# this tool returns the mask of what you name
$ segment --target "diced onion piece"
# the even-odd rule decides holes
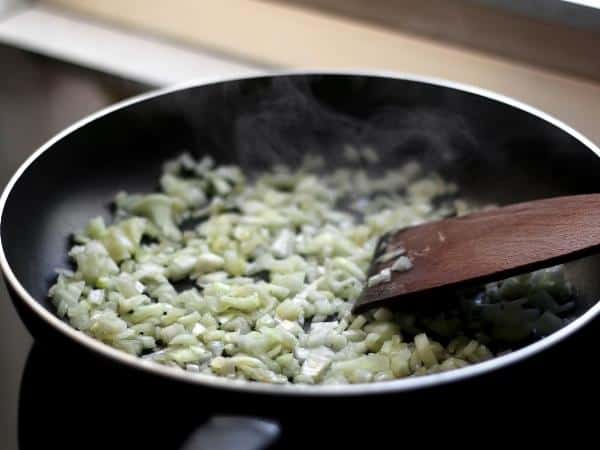
[[[378,273],[370,277],[369,276],[368,283],[367,282],[368,287],[373,287],[390,281],[391,279],[391,272],[390,268],[386,268],[384,269],[383,269]]]

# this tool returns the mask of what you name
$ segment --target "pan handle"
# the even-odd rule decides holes
[[[275,422],[257,418],[237,416],[215,416],[192,433],[183,444],[180,450],[203,450],[207,449],[214,450],[265,450],[271,447],[280,436],[280,426]]]

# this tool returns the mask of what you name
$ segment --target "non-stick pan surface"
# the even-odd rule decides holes
[[[286,74],[187,86],[142,96],[85,119],[47,143],[24,164],[7,187],[2,198],[0,262],[13,299],[22,318],[37,339],[55,347],[80,351],[83,359],[92,355],[107,364],[162,386],[170,385],[202,392],[206,399],[218,397],[222,407],[254,412],[275,406],[284,408],[285,397],[311,399],[352,396],[405,394],[426,388],[433,390],[449,383],[474,388],[485,380],[518,373],[524,379],[540,367],[538,352],[560,354],[561,344],[588,325],[600,310],[595,303],[600,294],[596,256],[570,264],[567,269],[579,293],[581,317],[552,336],[506,356],[468,368],[437,375],[374,384],[335,387],[275,386],[192,375],[161,366],[148,365],[77,332],[55,317],[45,294],[55,277],[54,268],[68,266],[66,255],[71,232],[81,229],[89,218],[100,214],[110,219],[109,202],[120,189],[132,192],[153,190],[163,162],[186,149],[198,156],[210,153],[218,162],[234,162],[249,170],[260,170],[280,161],[295,165],[306,152],[321,153],[331,167],[338,165],[344,144],[371,145],[382,157],[378,171],[415,158],[458,183],[466,197],[479,202],[507,203],[550,196],[597,192],[600,169],[597,147],[573,130],[536,110],[494,94],[445,82],[411,77],[380,76],[365,74]],[[270,401],[247,403],[256,394]],[[235,396],[235,403],[222,403],[229,396]]]

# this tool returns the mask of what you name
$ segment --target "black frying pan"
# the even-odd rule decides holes
[[[249,171],[260,170],[280,161],[295,165],[307,151],[318,152],[334,167],[345,144],[370,145],[381,155],[381,169],[415,158],[459,184],[465,196],[476,202],[508,203],[550,196],[598,192],[599,149],[568,126],[526,105],[485,91],[436,80],[357,74],[281,74],[275,75],[187,86],[143,95],[86,118],[52,139],[24,163],[9,183],[0,200],[1,239],[0,264],[13,301],[27,327],[38,341],[77,358],[88,360],[136,386],[143,386],[155,395],[197,400],[212,411],[276,417],[284,423],[300,419],[317,429],[342,411],[402,404],[414,414],[424,413],[442,396],[445,402],[477,403],[478,393],[498,392],[492,402],[506,402],[505,390],[529,389],[534,381],[537,389],[551,388],[555,377],[565,377],[573,371],[560,372],[561,362],[586,346],[590,330],[597,330],[600,292],[597,257],[589,257],[569,264],[566,269],[578,292],[580,318],[553,335],[510,354],[477,365],[447,373],[367,385],[339,386],[274,386],[195,375],[160,366],[150,365],[78,333],[56,317],[45,294],[54,278],[53,268],[67,265],[68,236],[83,227],[89,218],[100,214],[110,219],[109,203],[118,190],[143,191],[153,190],[163,162],[186,149],[197,155],[210,154],[219,162],[235,162]],[[545,367],[552,363],[557,365],[550,377]],[[375,420],[380,425],[383,419],[376,413]]]

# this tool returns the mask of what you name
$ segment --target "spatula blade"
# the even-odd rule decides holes
[[[399,306],[404,301],[432,297],[441,290],[454,289],[474,284],[498,280],[517,274],[568,261],[600,250],[600,194],[581,195],[551,198],[516,204],[407,228],[387,235],[383,237],[376,253],[377,258],[382,252],[391,253],[398,249],[405,249],[405,254],[412,262],[412,269],[403,272],[391,271],[391,281],[366,287],[354,306],[354,312],[377,306]],[[375,275],[394,264],[395,259],[383,262],[375,257],[368,276]]]

